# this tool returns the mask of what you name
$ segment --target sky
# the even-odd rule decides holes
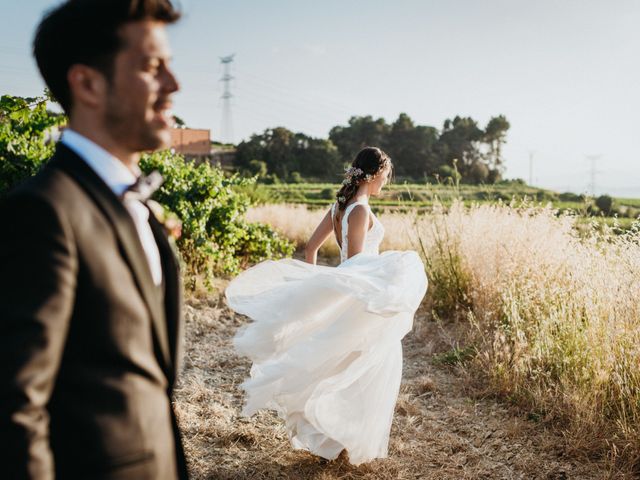
[[[441,128],[444,120],[458,115],[472,117],[484,126],[493,115],[505,114],[511,125],[504,151],[507,178],[532,179],[534,185],[562,191],[589,192],[594,177],[596,193],[640,198],[640,0],[332,0],[314,1],[308,0],[180,0],[184,18],[169,30],[174,56],[173,65],[181,85],[173,111],[191,127],[211,129],[213,140],[222,140],[223,90],[221,57],[235,54],[230,73],[232,141],[238,142],[271,127],[281,126],[313,136],[326,138],[331,127],[346,124],[352,115],[369,115],[392,122],[404,111],[418,124]],[[29,51],[33,31],[43,12],[60,2],[49,0],[0,0],[0,18],[4,19],[0,35],[0,94],[31,96],[40,94],[44,87]]]

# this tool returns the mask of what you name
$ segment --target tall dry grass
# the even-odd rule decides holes
[[[532,419],[548,422],[564,432],[568,448],[588,456],[608,456],[613,464],[627,471],[640,473],[640,236],[636,229],[622,235],[596,229],[578,234],[575,217],[559,216],[553,209],[533,206],[484,205],[467,208],[455,203],[450,209],[437,209],[428,216],[382,214],[380,218],[387,233],[382,249],[416,249],[422,252],[431,283],[430,295],[435,315],[464,318],[470,326],[466,340],[471,359],[465,364],[482,382],[482,388],[509,400],[527,410]],[[307,211],[304,206],[262,206],[251,211],[251,220],[268,222],[293,240],[303,243],[325,212]],[[335,241],[323,253],[337,255]]]
[[[303,247],[308,239],[324,216],[328,212],[328,208],[309,210],[305,205],[273,204],[268,204],[251,208],[247,213],[247,220],[251,222],[258,222],[267,223],[286,236],[297,243],[298,247]],[[383,214],[378,216],[384,225],[386,230],[395,232],[385,236],[381,248],[385,250],[407,248],[407,240],[411,238],[415,239],[413,220],[415,215],[409,214]],[[321,247],[319,254],[327,256],[339,256],[339,251],[335,239],[331,238]],[[414,248],[419,244],[413,243]]]

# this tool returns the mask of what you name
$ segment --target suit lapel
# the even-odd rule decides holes
[[[123,256],[130,267],[141,295],[149,310],[153,325],[153,330],[161,363],[169,371],[173,370],[171,351],[161,293],[154,283],[144,250],[141,244],[136,227],[130,215],[120,200],[113,192],[85,162],[72,151],[62,144],[58,144],[57,151],[49,165],[63,170],[76,180],[88,193],[112,224],[119,240]]]
[[[179,368],[179,360],[181,357],[180,347],[182,334],[180,322],[181,300],[181,293],[179,272],[179,268],[176,256],[170,244],[164,228],[157,219],[150,209],[149,222],[157,244],[162,262],[164,285],[164,302],[166,317],[166,323],[169,336],[169,343],[171,355],[175,371]]]

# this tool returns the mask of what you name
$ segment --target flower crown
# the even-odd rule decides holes
[[[368,174],[364,175],[364,171],[358,167],[345,167],[345,178],[342,183],[343,185],[347,185],[351,184],[355,180],[363,179],[368,182],[374,179],[386,166],[390,164],[390,160],[387,156],[383,161],[378,170],[375,174]]]
[[[347,185],[352,183],[364,174],[363,170],[357,167],[345,167],[345,178],[342,183],[343,185]],[[372,174],[367,174],[363,177],[366,182],[372,179]]]

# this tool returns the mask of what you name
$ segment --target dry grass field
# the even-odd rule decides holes
[[[186,341],[185,364],[177,395],[177,409],[184,434],[191,470],[195,479],[443,479],[582,479],[631,478],[616,474],[566,450],[562,438],[522,415],[508,410],[504,405],[469,388],[471,380],[465,370],[449,365],[448,354],[454,345],[461,323],[442,324],[433,321],[426,306],[417,313],[413,330],[403,341],[405,359],[402,385],[392,430],[389,457],[356,467],[350,466],[343,457],[329,462],[302,451],[291,450],[282,422],[271,412],[265,411],[251,418],[239,418],[243,395],[238,387],[250,367],[248,360],[234,355],[230,338],[247,319],[230,312],[221,297],[214,293],[200,299],[192,299],[186,307]]]
[[[529,417],[559,433],[565,449],[582,458],[605,459],[612,470],[640,478],[640,296],[640,225],[622,233],[609,228],[590,227],[575,216],[561,214],[549,207],[530,205],[481,204],[470,207],[455,203],[449,207],[436,208],[427,215],[384,213],[379,216],[387,232],[382,249],[414,249],[422,254],[430,281],[429,316],[460,324],[456,338],[460,345],[452,356],[473,381],[466,386],[500,399],[504,404],[517,407]],[[250,219],[268,223],[293,240],[303,243],[324,212],[298,206],[266,205],[250,211]],[[337,252],[335,242],[328,241],[323,254],[333,255]]]

